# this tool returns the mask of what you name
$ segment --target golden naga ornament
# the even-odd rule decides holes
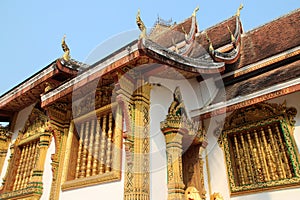
[[[196,17],[196,15],[199,10],[199,6],[197,6],[194,10],[192,14],[192,17]]]
[[[236,16],[239,17],[240,17],[240,13],[243,8],[243,4],[240,4],[239,8],[237,9]]]
[[[205,35],[206,33],[206,38],[209,44],[209,52],[210,54],[214,54],[214,48],[212,42],[207,33],[206,31]]]
[[[66,35],[64,35],[62,39],[62,43],[61,44],[62,48],[65,53],[62,55],[64,56],[62,56],[65,61],[69,61],[70,59],[70,50],[68,46],[65,41]]]
[[[137,25],[141,31],[140,38],[145,38],[146,36],[146,27],[143,22],[140,16],[140,9],[138,9],[138,12],[136,17],[136,21]]]

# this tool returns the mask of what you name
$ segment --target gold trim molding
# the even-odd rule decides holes
[[[261,103],[235,111],[231,115],[226,118],[223,130],[218,132],[222,133],[219,139],[219,143],[224,150],[229,182],[230,191],[232,196],[268,190],[295,187],[299,187],[300,179],[300,171],[299,154],[293,136],[294,125],[295,123],[294,117],[296,116],[297,110],[292,107],[286,107],[286,102],[281,104],[269,103]]]
[[[94,176],[87,177],[85,178],[72,180],[65,182],[62,186],[62,190],[64,191],[72,189],[76,189],[94,185],[102,183],[112,182],[114,181],[118,181],[121,179],[121,175],[120,171],[112,171],[106,173]]]

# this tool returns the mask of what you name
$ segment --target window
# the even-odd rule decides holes
[[[13,190],[18,190],[23,189],[27,187],[31,177],[32,177],[33,171],[36,165],[37,157],[39,150],[38,145],[39,141],[35,140],[27,144],[21,145],[18,147],[20,150],[19,155],[20,153],[20,159],[18,164],[17,171],[13,186]]]
[[[294,116],[296,115],[296,108],[286,108],[284,104],[282,105],[262,103],[236,111],[227,117],[224,129],[222,133],[222,143],[224,148],[231,191],[232,195],[261,190],[294,186],[300,183],[300,168],[297,149],[295,146],[293,135]]]
[[[82,108],[80,112],[74,112],[77,114],[72,123],[71,133],[68,137],[67,148],[70,154],[66,156],[66,160],[68,167],[66,174],[66,181],[62,186],[63,190],[71,189],[113,181],[120,180],[121,176],[121,153],[122,131],[122,116],[121,109],[117,103],[109,103],[107,94],[103,94],[106,98],[105,103],[97,104],[97,97],[96,100],[96,106],[90,106],[92,97],[87,96],[79,101],[78,105],[85,101],[84,111]],[[96,107],[96,110],[92,109]]]
[[[0,195],[0,199],[13,199],[15,198],[22,199],[24,198],[39,199],[42,193],[43,184],[42,181],[43,172],[45,159],[47,151],[51,138],[51,134],[49,131],[49,122],[48,118],[42,110],[41,111],[37,105],[32,111],[22,131],[21,130],[18,136],[14,143],[11,147],[11,157],[9,161],[9,165],[7,171],[6,176],[4,179],[4,184]]]

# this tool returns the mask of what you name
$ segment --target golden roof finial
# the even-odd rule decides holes
[[[64,35],[62,39],[62,41],[61,45],[64,52],[65,52],[62,57],[63,57],[64,60],[69,61],[70,59],[70,50],[68,46],[65,41],[66,35]]]
[[[240,12],[243,8],[243,4],[241,3],[236,13],[236,16],[240,17]]]
[[[231,41],[233,44],[236,40],[231,30],[230,29],[230,28],[227,24],[227,27],[230,33],[231,37]]]
[[[209,37],[207,33],[208,32],[205,32],[207,41],[209,42],[209,49],[210,53],[213,53],[214,50],[213,45],[210,38]]]
[[[199,4],[194,10],[192,14],[193,17],[196,17],[196,15],[199,10]]]
[[[183,25],[182,27],[182,31],[183,31],[185,35],[185,39],[187,40],[188,38],[188,34],[185,29]]]
[[[140,9],[138,9],[138,12],[136,17],[136,21],[137,25],[141,31],[140,38],[145,38],[146,36],[146,28],[140,16]]]

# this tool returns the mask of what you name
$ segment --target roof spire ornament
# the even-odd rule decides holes
[[[206,38],[209,44],[209,53],[212,54],[214,53],[214,48],[210,38],[209,37],[206,31],[205,35],[206,33]]]
[[[64,35],[62,39],[62,41],[61,45],[64,52],[65,52],[62,57],[65,61],[69,61],[70,59],[70,50],[68,46],[65,41],[66,35]]]
[[[231,31],[229,26],[227,26],[228,29],[230,33],[231,37],[231,42],[234,43],[236,42],[236,40],[232,32],[233,31]]]
[[[182,27],[182,31],[184,32],[185,36],[185,40],[189,39],[188,38],[188,34],[185,29],[183,25]]]
[[[138,12],[136,17],[136,21],[137,25],[141,31],[140,38],[145,38],[146,36],[146,28],[140,16],[140,9],[138,9]]]
[[[236,16],[239,17],[240,17],[240,12],[243,8],[243,4],[241,3],[238,9],[237,8]]]
[[[192,14],[192,17],[196,17],[196,15],[199,10],[199,4],[194,10]]]

